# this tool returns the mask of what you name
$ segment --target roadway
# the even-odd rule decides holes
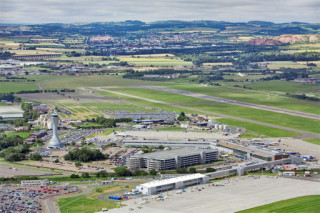
[[[269,111],[286,114],[296,116],[313,119],[320,120],[320,115],[302,112],[295,111],[284,109],[267,106],[263,105],[259,105],[251,103],[237,101],[228,99],[205,95],[203,94],[186,91],[168,88],[164,87],[148,85],[135,85],[131,87],[135,87],[140,88],[152,89],[160,91],[178,94],[192,97],[197,98],[208,100],[220,103],[224,103],[241,106],[257,109]]]
[[[119,92],[111,90],[100,88],[102,87],[90,87],[95,90],[107,92],[115,94],[129,97],[146,101],[156,103],[173,106],[181,108],[199,112],[216,116],[224,118],[228,118],[256,124],[271,127],[285,130],[295,132],[300,134],[302,135],[296,138],[320,138],[320,134],[313,133],[291,128],[276,125],[257,121],[255,121],[243,118],[216,113],[195,108],[183,106],[175,103],[172,103],[145,98],[137,96]]]

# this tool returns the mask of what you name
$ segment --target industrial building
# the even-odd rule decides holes
[[[152,140],[140,139],[136,139],[132,138],[134,139],[124,139],[121,143],[120,145],[125,146],[159,146],[161,145],[165,147],[191,147],[212,148],[218,145],[220,141],[216,140],[186,140]]]
[[[30,138],[38,139],[44,137],[46,134],[47,136],[47,130],[38,130],[40,131],[36,131],[30,134],[29,137]]]
[[[14,106],[0,106],[0,118],[5,119],[14,119],[23,118],[23,114],[24,112],[20,107]]]
[[[250,159],[251,157],[256,158],[267,161],[272,161],[284,159],[288,158],[289,156],[288,154],[282,151],[278,150],[270,149],[271,148],[257,146],[232,142],[222,142],[221,141],[220,146],[233,150],[233,154],[236,156],[240,156],[244,159]]]
[[[209,177],[205,175],[197,173],[197,174],[188,175],[162,180],[155,181],[142,184],[136,187],[136,189],[145,195],[151,195],[176,189],[182,189],[190,186],[207,183],[209,181]]]
[[[127,159],[126,164],[129,169],[135,169],[146,168],[149,170],[168,170],[190,166],[199,164],[203,164],[210,163],[218,159],[218,150],[207,150],[197,149],[183,148],[181,149],[176,149],[164,151],[150,153],[137,155],[131,157]]]

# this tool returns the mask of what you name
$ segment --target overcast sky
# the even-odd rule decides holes
[[[129,20],[139,20],[147,22],[162,20],[207,20],[239,22],[255,20],[270,21],[278,23],[295,21],[316,23],[320,22],[320,0],[0,0],[0,23],[59,23],[92,22],[118,21]]]

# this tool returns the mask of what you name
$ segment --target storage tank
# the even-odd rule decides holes
[[[219,125],[219,129],[223,129],[223,125]]]
[[[75,185],[73,188],[73,191],[78,191],[78,189]]]
[[[228,125],[223,125],[223,129],[226,130],[228,129]]]
[[[219,129],[219,125],[217,124],[215,124],[215,129]]]

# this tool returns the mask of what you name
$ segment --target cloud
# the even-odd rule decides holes
[[[141,20],[147,22],[161,20],[210,20],[240,22],[254,20],[260,20],[278,22],[288,22],[295,21],[312,22],[314,23],[319,22],[320,4],[318,0],[251,0],[244,0],[240,1],[236,0],[120,0],[116,1],[112,0],[32,0],[0,0],[0,22],[5,23],[55,23],[59,22],[63,23],[105,21]]]

